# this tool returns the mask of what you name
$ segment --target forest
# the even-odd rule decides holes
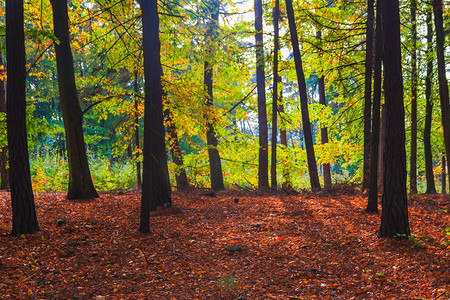
[[[0,2],[0,272],[1,299],[446,299],[450,298],[450,195],[450,103],[447,77],[450,12],[447,1],[439,0],[271,0],[158,0],[6,0]]]

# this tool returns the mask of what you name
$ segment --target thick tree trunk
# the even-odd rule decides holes
[[[10,189],[9,177],[8,158],[7,154],[8,152],[8,147],[6,146],[0,150],[0,179],[1,181],[0,185],[0,189]],[[4,80],[0,79],[0,112],[6,113],[6,96],[5,85]],[[4,66],[3,61],[1,53],[0,52],[0,67],[5,67]],[[3,68],[0,71],[0,78],[3,78],[4,76],[5,69]]]
[[[411,0],[411,23],[412,45],[411,70],[411,138],[410,147],[411,145],[410,154],[410,194],[417,194],[417,79],[418,75],[417,72],[417,34],[416,11],[417,9],[416,0]]]
[[[370,153],[371,131],[372,89],[373,57],[374,18],[374,0],[368,0],[367,9],[366,34],[366,46],[365,69],[365,83],[364,106],[364,143],[363,166],[363,176],[362,191],[366,190],[369,186],[370,166],[370,160],[371,158]]]
[[[257,87],[258,109],[259,140],[259,158],[258,181],[258,187],[261,189],[265,189],[269,188],[268,171],[268,139],[267,116],[266,108],[265,87],[264,62],[263,34],[262,19],[262,0],[255,0],[255,23],[256,33],[255,37],[256,41],[256,71]]]
[[[273,74],[272,111],[272,139],[271,150],[272,148],[271,157],[271,188],[275,191],[277,188],[277,137],[278,127],[277,123],[278,109],[278,84],[279,80],[278,69],[278,62],[279,40],[279,29],[278,25],[279,17],[279,0],[275,0],[275,6],[273,12],[274,39],[274,46],[273,69]]]
[[[7,70],[7,78],[8,82],[7,87],[7,135],[10,153],[10,179],[11,187],[12,227],[12,235],[16,235],[28,233],[34,233],[39,230],[36,214],[34,198],[32,189],[29,160],[26,123],[26,99],[25,88],[26,80],[25,57],[24,32],[24,12],[22,0],[6,0],[6,46],[8,67]]]
[[[306,149],[309,174],[311,187],[313,192],[317,192],[321,190],[314,150],[311,126],[309,118],[308,105],[307,92],[305,79],[303,71],[302,62],[300,53],[297,33],[292,2],[291,0],[286,0],[286,7],[290,31],[296,70],[297,74],[299,89],[301,104],[301,109],[303,128]]]
[[[146,1],[142,0],[141,5],[143,25],[143,39],[145,88],[144,134],[143,163],[143,182],[142,191],[140,224],[139,231],[147,234],[150,230],[149,222],[150,212],[158,207],[168,207],[172,206],[171,192],[165,145],[165,133],[163,115],[163,92],[161,78],[163,74],[160,57],[159,24],[157,4],[157,0]]]
[[[60,105],[62,113],[66,137],[66,142],[69,170],[69,181],[67,198],[72,200],[75,199],[87,199],[98,198],[99,196],[93,184],[92,178],[90,173],[83,133],[82,120],[84,116],[79,103],[74,74],[73,59],[70,46],[67,0],[51,0],[53,11],[54,32],[60,43],[55,43],[55,50],[57,66],[59,92],[60,96]]]
[[[447,159],[447,166],[450,171],[450,159],[448,159],[450,156],[450,110],[449,97],[448,82],[446,76],[446,71],[444,47],[445,39],[443,23],[443,17],[442,0],[433,0],[434,21],[435,25],[436,37],[436,50],[438,70],[439,92],[440,97],[441,115],[444,136],[445,152]],[[449,178],[450,181],[450,175]]]
[[[207,58],[204,64],[204,86],[207,97],[206,102],[207,107],[212,111],[214,109],[213,84],[213,59],[215,50],[213,44],[217,38],[218,24],[218,20],[220,1],[216,0],[213,0],[207,3],[209,4],[208,8],[210,13],[210,19],[208,23],[208,28],[205,36],[206,44]],[[224,186],[222,168],[220,155],[217,148],[218,144],[218,141],[214,127],[214,121],[210,114],[206,115],[207,121],[207,140],[210,170],[210,174],[211,188],[216,191],[225,189]]]
[[[431,141],[432,113],[433,108],[432,89],[433,65],[433,61],[430,56],[433,51],[432,40],[433,29],[432,22],[432,14],[431,10],[427,12],[427,48],[426,53],[427,67],[427,71],[425,81],[426,112],[425,118],[424,131],[423,144],[424,142],[424,154],[426,174],[426,183],[427,181],[426,193],[436,193],[435,183],[433,169],[433,159]]]
[[[368,203],[367,202],[366,212],[378,212],[378,175],[379,153],[380,127],[380,116],[381,94],[381,90],[382,80],[381,76],[382,68],[382,51],[383,47],[382,42],[382,27],[381,1],[379,0],[377,2],[376,30],[375,53],[374,76],[372,124],[371,147],[369,186]]]
[[[172,158],[173,162],[177,167],[175,171],[175,177],[177,189],[184,189],[190,186],[189,185],[187,177],[186,172],[183,166],[183,159],[178,137],[176,126],[173,120],[173,115],[170,109],[166,108],[164,111],[165,122],[169,139],[169,145]]]
[[[383,58],[385,73],[384,88],[385,92],[386,118],[386,133],[384,151],[384,190],[382,198],[382,211],[380,231],[380,236],[392,238],[398,235],[410,235],[408,216],[406,182],[406,164],[405,131],[403,97],[403,85],[401,59],[400,30],[399,0],[381,0],[384,54],[383,52]]]

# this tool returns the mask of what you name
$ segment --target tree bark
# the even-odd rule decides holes
[[[183,159],[178,137],[176,126],[173,120],[173,116],[172,112],[169,108],[165,108],[164,111],[165,122],[169,139],[169,145],[172,158],[173,161],[176,166],[175,174],[175,178],[178,190],[187,188],[189,185],[187,177],[186,172],[183,166]]]
[[[411,0],[411,30],[413,47],[412,51],[411,64],[411,122],[410,163],[410,194],[417,194],[417,76],[418,78],[417,69],[417,34],[416,11],[417,9],[416,0]]]
[[[447,158],[447,166],[450,171],[450,159],[448,159],[450,156],[450,110],[449,97],[448,82],[446,77],[446,73],[445,56],[444,50],[445,39],[443,23],[443,17],[442,0],[433,0],[433,5],[434,19],[436,35],[436,50],[438,70],[439,93],[440,97],[441,115],[443,129],[445,150],[445,155]],[[450,175],[449,178],[450,181]]]
[[[370,166],[370,153],[371,131],[372,89],[373,57],[374,18],[374,0],[368,0],[367,9],[366,32],[366,46],[365,69],[365,81],[364,104],[364,143],[363,166],[363,176],[362,191],[366,190],[369,186]]]
[[[433,29],[432,22],[432,13],[430,9],[427,13],[427,48],[425,57],[427,62],[427,67],[425,83],[426,111],[424,129],[424,135],[423,139],[424,147],[424,154],[426,174],[426,183],[427,181],[426,193],[436,193],[435,183],[433,169],[433,159],[431,141],[432,113],[433,108],[432,89],[433,65],[433,61],[430,56],[433,51],[432,40]]]
[[[381,103],[382,67],[382,51],[383,47],[382,42],[382,24],[381,1],[379,0],[377,2],[376,31],[375,38],[375,53],[374,76],[373,99],[372,126],[370,158],[369,190],[367,206],[365,210],[367,212],[378,212],[378,177],[379,151],[380,129],[380,107]]]
[[[258,187],[261,189],[265,189],[269,188],[268,171],[268,139],[267,116],[266,108],[265,87],[264,60],[263,35],[262,18],[262,0],[255,0],[255,25],[256,33],[255,37],[256,41],[256,76],[257,82],[258,114],[259,136],[259,157],[258,180]]]
[[[8,147],[6,146],[0,150],[0,189],[10,189],[8,159],[7,152],[8,154]],[[6,97],[5,84],[4,80],[0,80],[0,112],[6,113]],[[0,67],[4,67],[4,65],[1,53],[0,54]],[[6,72],[4,68],[0,70],[0,77],[3,77],[4,73]]]
[[[143,25],[143,44],[145,87],[144,135],[143,162],[143,181],[141,203],[141,211],[139,231],[146,233],[150,232],[149,220],[150,212],[158,207],[168,207],[172,206],[171,192],[165,145],[165,133],[163,115],[163,91],[161,79],[163,74],[160,57],[159,24],[157,0],[146,1],[142,0],[141,5]]]
[[[204,85],[207,97],[206,100],[206,104],[210,111],[214,110],[213,83],[213,59],[215,50],[213,43],[217,38],[218,20],[220,1],[216,0],[210,0],[208,8],[211,14],[205,38],[207,51],[207,58],[204,64]],[[217,148],[218,144],[218,141],[214,127],[214,121],[210,114],[206,115],[207,121],[207,141],[210,169],[210,174],[211,188],[216,191],[225,190],[224,186],[222,168],[220,155]]]
[[[60,43],[55,43],[55,49],[57,68],[60,99],[60,105],[64,123],[69,170],[69,181],[67,198],[71,200],[78,199],[87,199],[98,198],[99,196],[94,186],[90,172],[87,158],[82,125],[83,113],[79,103],[75,80],[72,52],[70,46],[67,0],[51,0],[53,11],[54,32]]]
[[[278,24],[279,18],[279,0],[275,0],[275,6],[273,12],[274,39],[274,46],[273,69],[273,73],[272,112],[272,139],[271,150],[272,148],[271,157],[271,188],[275,191],[277,188],[277,137],[278,127],[277,123],[278,109],[278,84],[279,80],[278,69],[278,63],[279,41],[279,28]]]
[[[7,72],[7,101],[6,105],[7,115],[7,135],[10,154],[10,174],[12,218],[12,235],[18,235],[28,233],[34,233],[39,230],[31,181],[29,158],[27,139],[26,116],[26,81],[24,33],[24,12],[22,0],[6,0],[6,46],[8,67]]]
[[[386,133],[384,149],[384,189],[382,199],[382,210],[380,230],[380,237],[387,237],[391,238],[401,235],[405,235],[409,236],[410,232],[409,226],[408,215],[406,185],[406,164],[405,131],[403,97],[403,86],[401,56],[400,31],[399,0],[381,0],[384,54],[383,59],[385,73],[384,88],[385,92],[386,118]]]
[[[301,109],[303,128],[306,149],[309,174],[311,187],[313,192],[317,192],[321,190],[314,150],[313,141],[308,109],[308,104],[306,84],[302,64],[295,21],[293,8],[291,0],[286,0],[286,7],[290,31],[296,70],[298,81],[301,104]]]

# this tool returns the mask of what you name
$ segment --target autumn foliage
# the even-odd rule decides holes
[[[34,235],[10,236],[11,213],[9,193],[0,192],[0,299],[270,299],[450,299],[449,236],[444,232],[450,223],[449,207],[450,197],[440,195],[419,195],[410,199],[410,223],[413,236],[408,239],[381,239],[377,237],[380,221],[380,215],[363,213],[367,199],[347,187],[329,195],[304,194],[294,195],[272,195],[253,192],[223,191],[212,197],[199,190],[173,194],[173,208],[151,212],[151,233],[146,235],[138,232],[140,194],[132,192],[102,194],[97,201],[67,201],[62,193],[44,193],[36,195],[36,205],[41,231]]]

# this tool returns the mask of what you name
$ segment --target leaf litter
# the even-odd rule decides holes
[[[252,192],[222,191],[211,197],[192,190],[173,194],[174,207],[151,213],[151,233],[146,235],[138,232],[140,207],[140,193],[103,193],[99,199],[91,201],[68,201],[62,193],[38,193],[35,198],[40,230],[37,234],[10,237],[11,213],[9,192],[0,192],[0,299],[268,299],[450,299],[449,237],[444,230],[450,226],[450,196],[434,195],[420,195],[412,197],[409,202],[410,225],[413,235],[408,239],[399,240],[381,239],[376,237],[381,215],[363,213],[367,199],[355,191],[340,191],[330,195],[305,193],[297,195],[277,195]]]

